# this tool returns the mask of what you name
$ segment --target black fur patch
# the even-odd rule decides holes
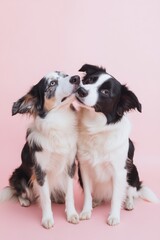
[[[68,173],[71,178],[73,178],[75,174],[76,169],[76,165],[75,162],[71,165],[73,166],[69,166],[68,169]]]
[[[52,202],[60,204],[64,204],[65,202],[65,193],[61,191],[57,191],[59,190],[55,191],[54,190],[54,195],[52,192],[51,196],[51,200]]]
[[[129,139],[129,144],[128,157],[130,159],[133,161],[135,149],[133,142],[132,143],[131,139]]]
[[[41,79],[37,84],[32,87],[28,94],[29,94],[35,98],[36,100],[35,107],[40,115],[42,111],[43,112],[44,101],[44,97],[45,91],[47,84],[46,78],[45,77]]]
[[[93,65],[88,64],[84,64],[79,70],[81,72],[86,72],[86,74],[90,74],[89,75],[97,73],[106,73],[106,70],[104,68]]]
[[[44,181],[45,174],[36,163],[35,156],[35,152],[38,151],[42,151],[42,147],[34,143],[30,147],[27,141],[22,149],[21,156],[22,164],[16,169],[14,171],[9,179],[9,183],[12,188],[16,190],[16,195],[19,196],[26,191],[26,186],[27,188],[31,188],[33,187],[31,182],[30,181],[33,173],[33,169],[35,169],[35,170],[37,181],[40,185],[43,185]],[[30,131],[30,129],[28,132],[28,136]]]
[[[30,170],[25,171],[27,170],[21,165],[19,168],[15,169],[13,173],[12,174],[12,175],[9,179],[9,183],[12,188],[16,190],[16,195],[19,196],[23,193],[25,193],[26,189],[26,187],[33,187],[29,185],[30,177]]]
[[[83,182],[80,168],[80,163],[78,161],[78,177],[80,185],[82,188],[83,190]]]
[[[27,169],[25,170],[32,168],[34,164],[34,163],[31,153],[30,148],[28,142],[26,142],[22,150],[21,155],[22,164],[23,168]]]
[[[32,153],[39,152],[43,150],[42,147],[34,142],[32,142],[32,145],[30,147]]]
[[[42,186],[43,186],[45,179],[46,173],[43,171],[42,170],[39,164],[35,164],[34,170],[35,170],[36,179],[39,185]]]
[[[34,170],[36,178],[37,181],[40,186],[43,186],[45,178],[46,173],[43,171],[42,170],[40,166],[37,162],[35,157],[35,153],[37,152],[41,152],[43,150],[41,146],[40,146],[34,142],[33,141],[30,147],[30,150],[31,158],[34,164]]]
[[[140,181],[138,172],[136,167],[133,163],[134,151],[134,146],[133,142],[129,139],[129,143],[128,158],[126,162],[127,176],[127,181],[130,186],[135,187],[136,187],[138,191],[139,190],[141,189],[142,182]]]
[[[107,124],[114,123],[118,122],[122,117],[117,114],[117,109],[118,101],[120,100],[121,90],[121,86],[119,82],[116,79],[112,78],[108,80],[107,80],[99,87],[98,92],[98,100],[95,106],[94,107],[96,112],[101,112],[106,116],[107,120]],[[108,91],[107,94],[102,94],[103,90]]]
[[[85,72],[86,72],[86,74],[83,78],[82,81],[84,85],[87,84],[91,84],[95,83],[98,79],[100,74],[105,73],[106,73],[106,70],[105,69],[101,67],[100,69],[99,67],[92,65],[86,64],[84,65],[83,65],[81,69],[78,71]]]

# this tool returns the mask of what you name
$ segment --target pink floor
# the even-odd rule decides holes
[[[108,239],[127,239],[131,240],[140,239],[151,240],[149,239],[160,240],[160,204],[152,204],[138,199],[134,210],[130,212],[122,210],[121,215],[121,223],[117,226],[111,227],[106,224],[107,215],[109,211],[109,203],[98,207],[93,210],[93,214],[91,219],[87,221],[82,221],[77,225],[73,225],[68,223],[65,218],[64,205],[57,205],[53,204],[53,209],[55,221],[55,227],[49,230],[44,229],[41,225],[41,211],[39,205],[34,205],[28,208],[21,207],[17,202],[7,202],[0,205],[0,239],[6,240],[15,239],[19,240],[21,239],[25,240],[32,239],[30,240],[53,239],[78,239],[101,239],[99,240]],[[160,196],[160,190],[159,186],[160,180],[160,173],[159,175],[160,164],[157,159],[154,159],[154,165],[140,161],[139,166],[138,165],[141,177],[145,184],[155,191],[158,196]],[[75,180],[75,199],[78,212],[81,210],[83,199],[82,193]],[[7,177],[10,173],[8,167],[3,174],[2,180],[0,184],[0,189],[7,184]]]

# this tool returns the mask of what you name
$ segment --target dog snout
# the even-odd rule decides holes
[[[82,87],[81,87],[79,88],[78,88],[77,92],[79,96],[80,97],[84,98],[85,97],[88,95],[88,91],[86,89]]]
[[[70,80],[70,83],[73,84],[79,85],[80,83],[80,77],[77,75],[73,76],[72,76]]]

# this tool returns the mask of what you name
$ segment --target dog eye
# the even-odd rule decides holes
[[[109,94],[109,90],[107,89],[102,89],[101,92],[103,95],[108,96]]]
[[[50,84],[50,86],[55,86],[57,82],[55,81],[51,81]]]
[[[96,82],[97,81],[97,77],[91,77],[86,80],[86,84],[92,84]]]
[[[92,84],[94,81],[94,79],[92,78],[88,78],[87,81],[88,84]]]

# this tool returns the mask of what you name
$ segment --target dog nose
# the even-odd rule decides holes
[[[80,97],[86,97],[88,95],[88,91],[82,87],[78,88],[77,92]]]
[[[70,80],[70,83],[73,84],[78,84],[79,86],[80,82],[80,77],[77,75],[73,76],[72,76]]]

